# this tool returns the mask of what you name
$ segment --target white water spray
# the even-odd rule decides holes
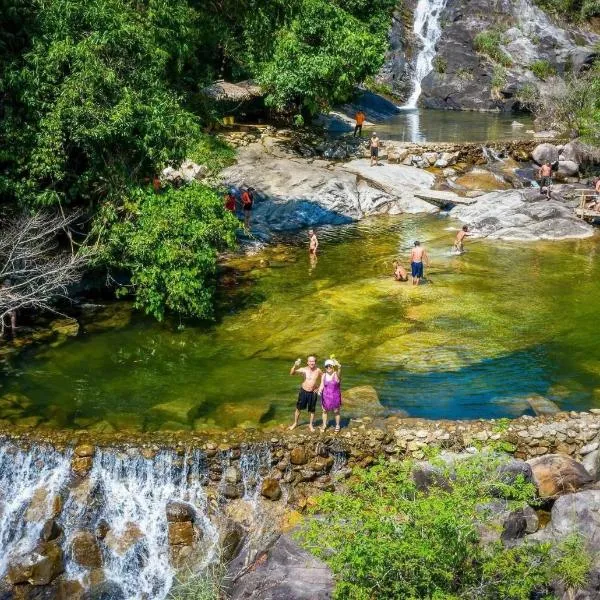
[[[12,556],[25,554],[33,550],[38,542],[44,522],[52,516],[53,505],[70,473],[70,455],[60,453],[50,447],[37,446],[27,450],[20,449],[9,443],[0,443],[0,578],[3,576]]]
[[[421,81],[433,70],[433,60],[436,54],[435,47],[441,36],[440,15],[446,4],[446,0],[419,0],[416,8],[413,29],[415,36],[421,43],[422,47],[415,62],[414,75],[412,80],[413,90],[403,109],[417,109],[417,101],[421,94]]]

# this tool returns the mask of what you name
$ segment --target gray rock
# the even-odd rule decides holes
[[[426,462],[422,462],[415,465],[412,471],[412,476],[417,490],[424,492],[428,492],[431,487],[437,487],[447,491],[451,490],[452,486],[449,480],[445,475],[440,468],[434,466]]]
[[[533,160],[539,165],[547,163],[554,163],[559,160],[559,155],[557,147],[552,144],[548,143],[539,144],[533,151],[532,156]]]
[[[531,483],[533,482],[533,473],[530,465],[524,461],[513,459],[506,463],[499,466],[496,471],[499,481],[505,484],[512,485],[521,477],[524,482]]]
[[[227,483],[236,484],[241,481],[242,477],[239,469],[233,466],[229,466],[225,471],[224,475],[224,479]]]
[[[600,450],[593,450],[585,455],[582,460],[582,464],[586,470],[590,475],[595,482],[600,480]]]
[[[492,239],[525,240],[555,240],[573,238],[585,238],[593,235],[594,231],[592,226],[575,217],[573,210],[558,199],[533,201],[523,190],[508,190],[488,193],[479,197],[476,203],[469,206],[457,206],[449,213],[454,217],[468,224],[475,237],[488,237]]]
[[[589,551],[593,553],[600,553],[600,490],[587,490],[562,496],[557,499],[552,508],[550,524],[545,528],[532,535],[531,540],[559,542],[568,536],[576,533],[582,536]]]
[[[557,176],[561,177],[571,177],[577,175],[579,171],[579,164],[573,161],[569,160],[559,160],[558,167]]]
[[[235,575],[229,598],[233,600],[327,600],[333,597],[334,579],[330,568],[300,548],[286,535],[282,535],[266,553],[266,559],[261,557],[240,575]]]

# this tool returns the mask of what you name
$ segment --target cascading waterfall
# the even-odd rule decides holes
[[[240,467],[244,489],[244,499],[254,501],[256,501],[259,495],[264,473],[271,467],[271,455],[270,448],[266,445],[262,445],[251,449],[253,451],[243,450],[240,459]]]
[[[207,501],[204,489],[207,473],[202,454],[197,452],[182,457],[171,451],[160,452],[152,460],[139,455],[129,456],[113,451],[98,451],[89,477],[88,494],[93,498],[79,498],[74,494],[70,496],[63,511],[63,523],[67,543],[76,531],[83,528],[97,527],[102,521],[109,531],[110,543],[103,544],[104,572],[107,580],[117,582],[127,600],[149,598],[159,600],[165,598],[173,582],[175,571],[169,560],[168,533],[166,515],[167,504],[171,501],[185,502],[194,507],[196,512],[196,526],[200,531],[204,547],[204,563],[210,562],[216,549],[218,537],[217,530],[208,518]],[[83,580],[84,570],[68,560],[67,572],[68,578]],[[89,505],[97,507],[93,514],[89,514]]]
[[[44,522],[52,516],[53,505],[70,473],[70,455],[60,453],[50,447],[36,446],[27,451],[21,449],[10,443],[0,443],[0,578],[4,575],[11,557],[15,555],[23,555],[33,550],[38,541]]]
[[[422,80],[433,70],[433,61],[436,52],[435,47],[441,36],[440,16],[448,0],[419,0],[416,8],[413,29],[415,35],[422,45],[414,65],[414,75],[412,80],[413,90],[403,109],[415,109],[422,90],[421,85]]]

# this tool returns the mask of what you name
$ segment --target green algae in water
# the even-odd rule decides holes
[[[27,406],[0,406],[0,419],[31,424],[42,418],[39,426],[88,428],[97,431],[209,430],[218,427],[257,427],[291,420],[300,379],[288,375],[295,357],[317,354],[320,363],[333,352],[344,365],[344,388],[371,384],[387,407],[407,410],[410,415],[440,418],[514,417],[530,411],[526,396],[541,393],[565,409],[583,409],[600,405],[600,359],[596,358],[596,299],[600,291],[600,268],[597,260],[598,240],[530,244],[469,240],[466,254],[456,258],[449,253],[458,224],[444,217],[402,216],[376,219],[320,231],[320,254],[316,265],[310,265],[302,233],[253,257],[233,257],[224,276],[216,325],[194,326],[178,331],[138,316],[114,319],[118,327],[97,328],[57,347],[44,347],[18,355],[7,367],[0,392],[23,394],[31,401]],[[433,266],[426,270],[428,283],[417,288],[391,279],[392,261],[398,256],[406,268],[413,240],[419,238],[429,249]]]

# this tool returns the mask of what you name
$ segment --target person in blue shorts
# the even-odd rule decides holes
[[[426,262],[429,267],[429,258],[425,248],[421,245],[419,241],[415,241],[410,257],[411,263],[411,267],[412,285],[419,285],[420,281],[424,276],[424,272],[423,263]]]

